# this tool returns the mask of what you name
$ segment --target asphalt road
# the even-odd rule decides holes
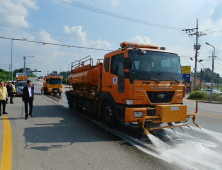
[[[11,104],[7,105],[8,116],[12,128],[13,144],[13,170],[47,170],[96,169],[128,169],[162,169],[222,169],[222,149],[221,145],[222,141],[222,108],[220,104],[199,103],[199,110],[200,114],[197,114],[197,123],[203,128],[199,130],[193,125],[191,119],[189,122],[193,131],[188,128],[184,128],[184,131],[178,128],[176,133],[169,129],[162,132],[156,132],[159,138],[149,139],[143,135],[130,134],[132,138],[144,142],[147,148],[136,145],[128,140],[129,139],[120,133],[125,131],[121,129],[112,130],[103,127],[100,122],[85,118],[84,114],[78,113],[72,110],[68,109],[67,101],[64,94],[61,96],[45,96],[40,94],[40,89],[42,82],[33,81],[35,84],[35,92],[34,109],[33,114],[35,118],[24,119],[24,105],[20,97],[16,98],[13,105]],[[183,102],[188,105],[188,110],[191,112],[195,111],[195,103],[187,100]],[[0,146],[2,146],[3,134],[3,123],[0,123]],[[156,146],[164,150],[160,153],[153,151]]]

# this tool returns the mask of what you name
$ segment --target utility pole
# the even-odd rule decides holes
[[[24,63],[23,74],[26,74],[26,57],[24,55],[23,60],[24,58]]]
[[[212,53],[212,71],[211,84],[211,88],[210,99],[210,103],[212,100],[212,95],[213,85],[214,81],[213,83],[214,71],[214,58],[216,57],[215,54],[215,47],[212,45],[206,42],[205,44],[209,45],[209,46],[213,47],[214,51]]]
[[[10,69],[11,67],[9,63],[9,65],[9,81],[10,79]]]
[[[197,87],[196,86],[197,67],[198,49],[199,51],[201,46],[201,45],[198,44],[198,38],[201,36],[206,35],[205,33],[201,32],[198,31],[199,27],[198,29],[198,20],[197,18],[196,24],[196,28],[189,29],[185,29],[181,31],[185,31],[190,37],[195,35],[196,37],[196,44],[194,45],[195,53],[195,64],[194,73],[194,77],[193,88]]]
[[[200,91],[202,88],[202,84],[201,86],[202,80],[202,69],[201,67],[200,78]]]
[[[24,61],[24,65],[23,74],[26,75],[26,58],[29,57],[35,57],[33,56],[25,56],[23,57]]]

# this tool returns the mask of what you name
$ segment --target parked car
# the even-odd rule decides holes
[[[212,92],[212,94],[220,94],[218,95],[222,96],[222,92],[216,89],[213,89]],[[205,91],[209,96],[211,93],[211,89],[206,89]]]
[[[23,89],[26,85],[27,87],[27,81],[19,81],[17,82],[16,95],[19,96],[23,94]]]

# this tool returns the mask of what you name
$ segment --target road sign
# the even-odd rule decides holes
[[[31,73],[32,72],[28,71],[26,73],[27,76],[31,75]]]
[[[190,79],[190,74],[183,74],[183,79],[184,81],[188,81],[189,83]]]
[[[181,66],[182,72],[184,74],[190,74],[191,72],[191,66]]]

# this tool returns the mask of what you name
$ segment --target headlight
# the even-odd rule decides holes
[[[143,112],[134,112],[134,118],[143,117]]]
[[[60,91],[62,91],[61,87],[59,90]]]
[[[50,88],[49,88],[50,91],[54,89]]]
[[[126,99],[126,104],[129,105],[133,105],[133,100],[131,99]]]

